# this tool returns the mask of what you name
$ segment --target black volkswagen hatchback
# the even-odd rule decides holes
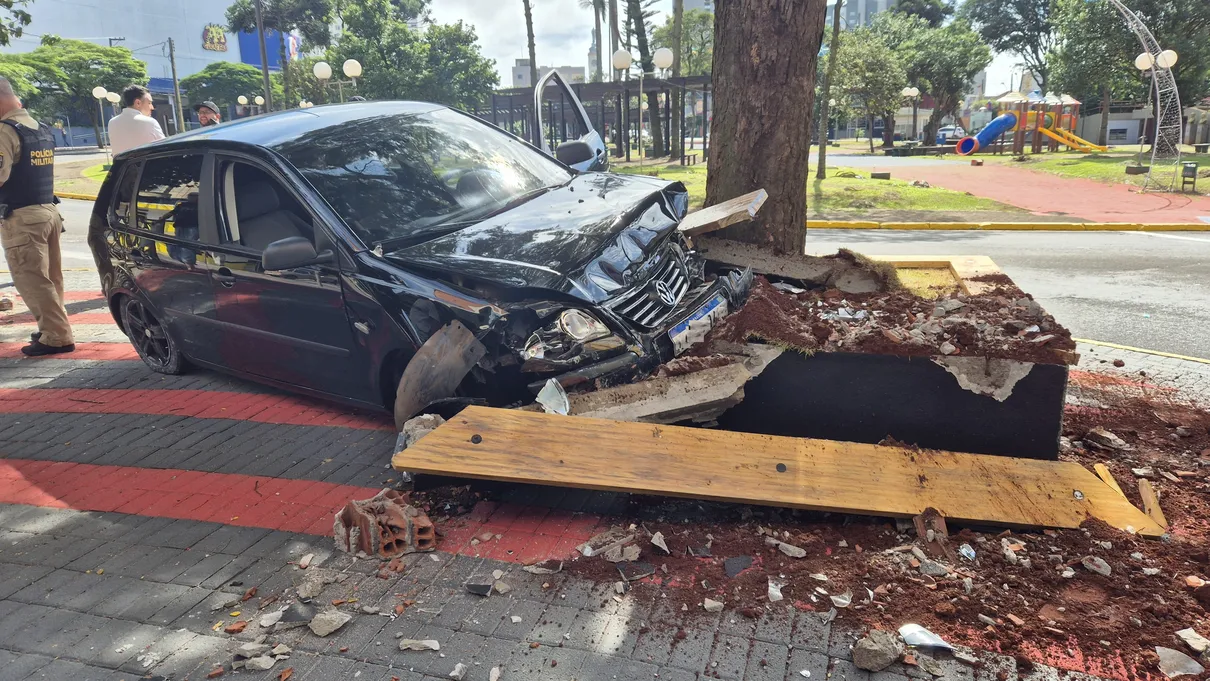
[[[499,128],[441,105],[384,101],[299,109],[198,130],[119,155],[94,206],[89,239],[113,316],[151,370],[177,374],[190,362],[299,392],[394,411],[398,423],[423,410],[476,402],[501,405],[525,402],[552,377],[568,389],[580,384],[605,385],[644,374],[690,345],[745,296],[751,273],[705,273],[703,262],[676,229],[688,206],[684,186],[647,177],[578,171]]]

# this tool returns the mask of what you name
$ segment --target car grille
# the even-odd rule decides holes
[[[655,273],[649,280],[617,298],[610,306],[619,315],[641,327],[649,329],[658,326],[675,308],[689,289],[689,282],[683,258],[676,246],[671,246],[664,250],[660,263],[655,268]]]

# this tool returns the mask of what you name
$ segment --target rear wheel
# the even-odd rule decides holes
[[[127,297],[122,304],[122,314],[125,331],[143,362],[155,372],[172,375],[180,374],[183,368],[183,358],[174,341],[160,322],[142,302],[133,297]]]

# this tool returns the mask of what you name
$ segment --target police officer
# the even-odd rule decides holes
[[[21,349],[25,355],[36,356],[72,352],[75,347],[63,300],[63,277],[61,267],[60,239],[62,220],[55,205],[54,186],[54,139],[49,127],[40,124],[31,117],[15,94],[9,81],[0,76],[0,243],[3,247],[14,285],[37,322],[39,331],[31,336],[31,343]]]

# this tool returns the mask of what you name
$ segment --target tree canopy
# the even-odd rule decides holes
[[[30,68],[26,73],[32,76],[29,86],[38,91],[29,103],[41,116],[50,116],[66,110],[88,112],[95,126],[101,124],[97,104],[91,93],[92,89],[99,85],[112,92],[120,92],[130,84],[147,84],[148,78],[145,63],[134,58],[130,50],[123,47],[107,47],[84,41],[46,36],[39,47],[29,53],[17,56],[20,63]]]
[[[882,35],[867,26],[846,32],[841,35],[836,82],[837,89],[859,103],[871,122],[876,118],[888,117],[902,105],[902,89],[907,83],[907,76],[902,62]]]
[[[932,114],[924,127],[925,139],[933,139],[942,119],[946,116],[958,114],[964,96],[976,75],[988,66],[992,60],[991,51],[964,20],[956,20],[942,27],[923,32],[919,38],[917,49],[920,59],[915,74],[924,85],[920,88],[932,95],[935,102]]]
[[[933,27],[938,27],[955,12],[953,8],[946,0],[897,0],[892,8],[892,12],[921,18]]]
[[[693,9],[684,12],[682,19],[681,39],[680,72],[681,76],[691,76],[706,75],[710,73],[713,56],[714,28],[714,16],[712,12],[700,9]],[[665,47],[672,49],[674,44],[673,27],[673,18],[669,16],[665,24],[653,30],[652,41],[655,48]]]
[[[7,46],[13,37],[21,37],[23,30],[31,21],[31,16],[24,8],[31,0],[0,0],[0,46]]]
[[[1033,72],[1040,88],[1045,92],[1047,88],[1050,70],[1048,57],[1055,44],[1056,32],[1052,15],[1054,0],[966,0],[959,13],[977,29],[984,42],[997,52],[1007,52],[1019,55],[1027,68]],[[1191,0],[1197,3],[1204,0]]]
[[[239,96],[244,95],[250,98],[263,92],[263,83],[261,71],[256,67],[242,63],[220,61],[210,63],[202,70],[181,80],[181,91],[188,96],[190,101],[195,104],[205,100],[213,101],[221,106],[236,104]],[[274,96],[278,96],[277,90],[281,90],[279,79],[275,84]]]

